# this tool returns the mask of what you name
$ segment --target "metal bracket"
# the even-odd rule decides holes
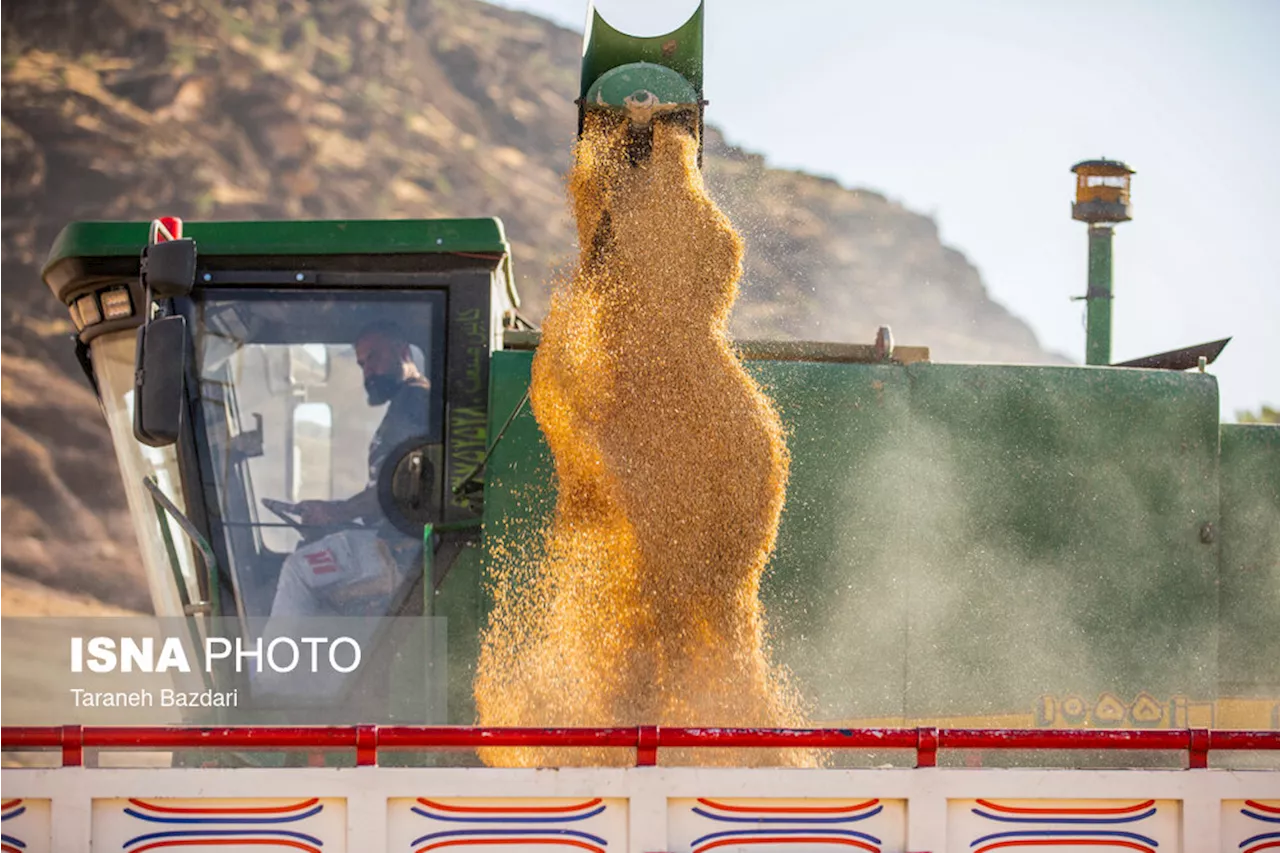
[[[184,580],[181,576],[167,525],[161,524],[162,534],[170,551],[170,559],[184,609],[206,607],[212,612],[220,610],[217,604],[219,596],[217,564],[216,557],[211,546],[203,537],[192,521],[165,494],[151,477],[143,476],[143,484],[150,494],[155,505],[161,512],[161,522],[165,512],[176,521],[179,527],[200,553],[207,574],[210,602],[190,602]]]
[[[1098,288],[1090,287],[1084,296],[1074,296],[1070,297],[1070,301],[1081,301],[1093,299],[1101,299],[1112,300],[1115,298],[1112,292]]]
[[[252,415],[255,421],[255,425],[253,429],[240,432],[231,438],[229,450],[231,454],[237,461],[260,457],[264,455],[263,415],[254,411]]]

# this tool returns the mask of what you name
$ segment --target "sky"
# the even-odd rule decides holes
[[[937,220],[943,242],[962,251],[979,270],[993,298],[1030,324],[1044,347],[1084,362],[1083,303],[1070,301],[1086,288],[1086,226],[1070,219],[1074,162],[1105,156],[1123,160],[1136,170],[1132,185],[1133,221],[1117,226],[1114,249],[1113,361],[1119,361],[1231,336],[1233,340],[1210,370],[1219,377],[1224,419],[1280,401],[1280,0],[1227,0],[1217,3],[1176,0],[903,0],[869,3],[852,0],[707,0],[704,87],[709,121],[722,129],[731,144],[765,155],[770,164],[835,178],[847,186],[873,189]],[[612,25],[640,36],[668,32],[687,19],[697,0],[598,0],[597,8]],[[502,0],[497,4],[533,12],[580,32],[586,17],[587,0]]]

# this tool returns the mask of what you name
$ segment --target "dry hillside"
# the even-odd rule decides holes
[[[562,178],[572,140],[580,36],[535,17],[465,0],[66,0],[56,3],[17,0],[3,5],[3,570],[138,609],[147,599],[102,418],[71,356],[66,315],[39,281],[38,267],[57,230],[70,219],[149,218],[160,211],[189,218],[408,217],[498,215],[506,224],[528,313],[536,319],[547,305],[548,279],[573,253],[573,236],[562,198]],[[746,287],[734,327],[742,335],[867,341],[880,323],[891,323],[900,342],[930,344],[939,360],[1049,361],[1027,326],[989,299],[977,271],[961,254],[940,244],[935,223],[872,192],[846,189],[829,180],[768,168],[762,158],[727,145],[713,133],[705,167],[713,192],[749,238]]]

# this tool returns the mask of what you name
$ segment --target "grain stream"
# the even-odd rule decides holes
[[[727,325],[742,269],[743,241],[704,189],[694,138],[673,125],[655,124],[651,156],[634,166],[628,161],[626,127],[591,114],[577,145],[568,187],[582,248],[574,275],[557,287],[533,365],[532,409],[554,456],[558,498],[541,559],[534,566],[512,549],[493,569],[494,610],[484,636],[475,687],[479,723],[488,726],[803,726],[800,698],[782,669],[770,663],[759,585],[775,543],[788,475],[789,459],[781,420],[766,394],[744,369],[727,338]],[[493,748],[482,750],[483,761],[498,766],[604,765],[633,763],[634,750]],[[813,765],[819,756],[800,750],[662,750],[659,760],[668,764]]]

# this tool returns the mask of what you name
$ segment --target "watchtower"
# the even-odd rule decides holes
[[[1079,162],[1071,169],[1077,176],[1076,196],[1072,208],[1072,218],[1089,224],[1088,290],[1084,298],[1087,303],[1086,365],[1109,365],[1111,361],[1112,242],[1115,223],[1128,221],[1132,218],[1130,200],[1130,177],[1135,171],[1121,161],[1098,159]]]

